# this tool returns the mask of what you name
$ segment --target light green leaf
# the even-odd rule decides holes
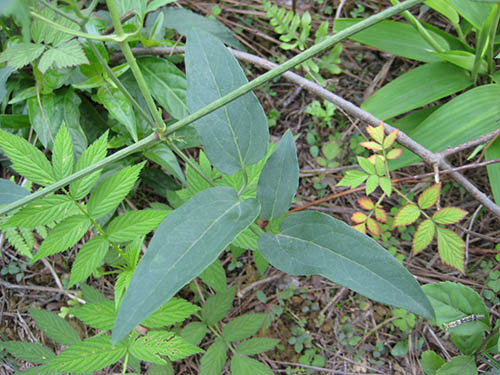
[[[101,236],[97,236],[86,242],[79,251],[72,266],[69,287],[71,287],[77,283],[85,280],[99,267],[103,264],[104,258],[108,251],[110,245],[107,239]]]
[[[28,309],[29,313],[35,321],[36,325],[50,338],[60,344],[65,345],[72,345],[80,342],[80,336],[70,324],[62,318],[55,314],[47,310],[32,309]]]
[[[427,209],[431,207],[435,204],[436,204],[439,198],[441,191],[441,185],[440,183],[431,186],[425,190],[421,193],[418,199],[418,206],[422,209]]]
[[[167,216],[168,212],[160,210],[156,210],[146,209],[148,210],[130,211],[113,219],[107,226],[106,231],[109,240],[117,242],[127,242],[143,236],[155,229],[163,220]]]
[[[44,42],[44,43],[56,45],[72,38],[72,35],[60,31],[40,19],[34,18],[32,25],[32,39],[38,43]],[[38,12],[40,15],[60,25],[73,30],[79,30],[79,25],[57,14],[52,9],[45,7],[40,11]]]
[[[123,200],[133,187],[145,162],[133,166],[129,166],[112,175],[102,182],[92,193],[89,199],[87,207],[88,213],[95,219],[101,218],[109,212],[117,207],[119,203]]]
[[[43,52],[45,47],[41,44],[26,43],[22,42],[13,46],[9,46],[0,56],[0,63],[7,62],[8,66],[10,66],[16,69],[19,69],[30,63],[38,58]]]
[[[461,238],[457,234],[450,230],[437,226],[437,233],[438,249],[441,259],[444,263],[456,268],[462,272],[464,272],[464,268],[465,244]]]
[[[423,250],[428,247],[434,237],[436,229],[435,224],[431,220],[427,219],[422,221],[418,227],[413,237],[412,245],[414,254],[417,254]]]
[[[27,257],[32,259],[32,250],[33,246],[28,245],[23,237],[18,233],[17,228],[7,227],[2,229],[2,233],[9,242],[19,253],[19,254]]]
[[[266,314],[245,314],[238,317],[229,322],[224,328],[222,335],[226,340],[231,341],[240,341],[244,339],[248,338],[254,334],[260,329],[264,322],[266,318]]]
[[[207,326],[201,322],[191,322],[185,326],[182,330],[180,335],[188,342],[194,345],[199,345],[205,336],[208,330]]]
[[[80,44],[76,39],[72,39],[49,49],[43,54],[38,65],[40,72],[44,73],[53,66],[58,69],[84,64],[90,64]]]
[[[444,359],[434,352],[434,351],[428,350],[422,353],[420,363],[424,371],[425,375],[435,375],[437,370],[445,363]]]
[[[442,151],[448,147],[453,147],[481,136],[498,128],[497,120],[500,116],[500,106],[493,98],[500,97],[500,85],[484,85],[472,89],[456,97],[436,110],[417,126],[407,133],[411,138],[431,151],[436,152]],[[397,169],[420,160],[417,156],[405,150],[400,158],[390,163],[391,169]]]
[[[442,60],[430,52],[434,50],[422,37],[415,27],[409,24],[386,20],[353,35],[350,39],[391,53],[400,56],[419,61],[428,62],[437,62]],[[339,19],[335,19],[334,28],[334,32],[338,32],[361,21],[363,19]],[[445,50],[449,49],[448,44],[445,39],[431,30],[427,30],[433,39]],[[397,38],[393,37],[397,34]]]
[[[455,224],[461,220],[467,215],[467,211],[460,208],[454,207],[446,207],[441,209],[433,214],[432,219],[436,222],[440,224]]]
[[[24,139],[15,135],[0,130],[0,146],[13,163],[12,167],[17,172],[33,182],[40,185],[45,186],[55,182],[56,180],[53,174],[51,165],[43,153]]]
[[[450,20],[454,25],[459,25],[459,16],[454,7],[450,4],[449,0],[427,0],[423,3],[427,5],[431,8],[440,13]]]
[[[86,233],[90,225],[90,220],[84,215],[73,215],[63,220],[54,227],[42,244],[35,256],[31,261],[31,264],[47,256],[64,251],[76,244]]]
[[[0,181],[0,205],[7,204],[14,202],[30,194],[28,190],[21,186],[9,180],[1,178]]]
[[[375,175],[370,175],[367,180],[366,183],[366,194],[368,195],[372,193],[378,187],[379,183],[379,177]]]
[[[271,375],[274,373],[267,366],[260,362],[251,358],[237,354],[234,354],[231,360],[231,375]]]
[[[353,171],[347,171],[345,176],[341,180],[338,184],[338,186],[348,186],[352,188],[354,188],[360,185],[368,178],[367,174],[361,171],[355,170],[351,170]]]
[[[362,104],[361,108],[371,113],[378,118],[382,120],[386,120],[391,118],[448,96],[460,91],[472,85],[472,83],[468,75],[464,70],[445,62],[437,62],[423,65],[400,76],[374,93],[371,97]],[[432,81],[432,85],[428,84]]]
[[[174,118],[179,120],[185,117],[190,113],[186,102],[186,79],[184,73],[180,70],[172,63],[165,59],[154,57],[145,57],[137,59],[137,61],[152,95],[169,114]]]
[[[265,114],[255,95],[250,92],[198,120],[194,123],[202,139],[207,157],[218,170],[227,174],[233,174],[239,171],[247,164],[256,163],[266,155],[269,133]],[[185,60],[188,84],[188,106],[193,113],[248,82],[241,68],[236,60],[218,39],[206,32],[195,28],[188,35]]]
[[[361,157],[357,157],[358,164],[359,164],[362,169],[366,172],[371,175],[375,175],[376,174],[375,165],[370,162],[367,158]]]
[[[225,317],[231,308],[235,295],[236,289],[234,286],[224,291],[219,292],[212,296],[208,298],[203,306],[202,311],[202,321],[208,325],[213,325],[218,322]]]
[[[115,309],[118,310],[125,292],[129,285],[133,274],[133,270],[127,270],[122,272],[117,276],[114,289],[115,305]]]
[[[491,188],[496,205],[500,204],[500,163],[495,164],[489,165],[485,168],[487,168],[488,176]],[[486,160],[494,160],[500,158],[500,139],[497,138],[486,150],[485,156]]]
[[[91,327],[96,329],[103,330],[109,330],[113,327],[116,317],[116,313],[113,301],[107,300],[108,301],[97,303],[89,303],[82,306],[75,310],[72,310],[72,314],[76,316],[80,320]]]
[[[199,375],[217,375],[221,373],[226,363],[227,355],[227,347],[222,339],[216,339],[206,352],[201,359],[200,364],[200,370]]]
[[[50,369],[63,372],[89,372],[99,370],[120,360],[127,353],[127,348],[126,343],[120,343],[114,346],[112,345],[110,336],[95,336],[81,342],[70,347],[65,351],[58,355],[48,366]]]
[[[134,141],[136,143],[138,139],[137,132],[136,117],[132,105],[125,96],[118,88],[111,86],[111,84],[105,84],[98,89],[97,93],[93,98],[105,107],[113,118],[114,118],[123,125],[124,125]]]
[[[172,298],[147,318],[143,323],[144,326],[150,328],[160,328],[182,322],[201,308],[181,298]]]
[[[477,375],[478,373],[474,358],[473,356],[456,356],[444,364],[436,371],[436,375],[454,375],[458,374],[463,375]]]
[[[175,155],[168,145],[161,142],[148,149],[144,152],[144,156],[156,163],[157,163],[169,171],[178,179],[184,184],[185,182],[185,178],[181,168]]]
[[[148,13],[157,10],[157,9],[175,1],[177,0],[153,0],[149,2],[146,9],[146,13]]]
[[[84,284],[83,283],[80,287],[83,293],[83,297],[86,302],[89,303],[99,303],[104,302],[109,300],[106,296],[96,289],[88,285]]]
[[[390,197],[392,190],[392,184],[390,179],[384,176],[383,176],[379,178],[379,185],[384,193],[389,197]]]
[[[49,362],[51,359],[55,358],[55,354],[51,350],[44,346],[40,344],[27,342],[7,341],[3,342],[3,340],[0,344],[0,348],[4,348],[6,350],[12,355],[21,360],[26,361],[37,364]]]
[[[108,133],[106,132],[87,149],[83,153],[77,161],[75,168],[75,173],[101,160],[106,156],[107,148],[107,139]],[[101,169],[70,184],[70,193],[76,201],[85,197],[90,191],[98,179],[101,173]]]
[[[432,52],[437,56],[448,62],[466,70],[472,71],[475,59],[475,54],[471,53],[467,51],[457,50],[450,50],[443,52]],[[485,60],[481,60],[479,64],[479,74],[486,74],[488,71],[488,66]]]
[[[60,180],[71,175],[73,171],[74,159],[73,145],[72,142],[71,137],[64,123],[63,123],[60,128],[55,140],[52,155],[52,163],[53,167],[54,175],[56,179]]]
[[[236,351],[241,354],[248,355],[253,355],[262,353],[271,350],[278,344],[280,340],[278,339],[263,337],[255,337],[241,343],[236,347]]]
[[[256,250],[258,247],[257,243],[258,239],[257,233],[256,235],[251,228],[261,232],[263,231],[256,225],[252,225],[251,227],[240,233],[232,243],[234,245],[241,248]]]
[[[417,205],[412,204],[408,204],[400,209],[394,218],[393,227],[402,226],[406,226],[411,224],[417,220],[420,216],[420,210]]]
[[[121,306],[113,334],[115,340],[119,340],[161,305],[167,301],[181,288],[204,270],[236,236],[254,221],[261,208],[255,199],[240,201],[235,190],[227,187],[215,187],[199,193],[173,212],[164,220],[155,233],[143,258],[136,270]]]
[[[257,198],[261,205],[261,211],[260,216],[265,220],[272,220],[285,214],[287,211],[297,190],[299,181],[299,168],[297,158],[296,148],[292,133],[288,129],[273,153],[267,161],[261,173],[257,189]]]
[[[224,269],[221,264],[221,263],[218,259],[209,266],[200,274],[200,278],[202,279],[204,283],[211,287],[215,292],[220,292],[226,290],[227,283],[226,274]]]
[[[458,12],[463,17],[478,29],[480,30],[488,17],[492,9],[493,4],[489,4],[485,2],[479,2],[464,0],[448,0],[455,8]]]
[[[375,241],[344,223],[320,212],[301,212],[291,214],[280,222],[280,235],[264,234],[259,238],[259,248],[270,263],[282,271],[297,275],[307,275],[318,274],[379,302],[404,308],[422,316],[432,318],[434,314],[431,306],[415,279],[399,262]]]
[[[8,220],[5,225],[11,226],[34,227],[41,225],[46,225],[50,223],[61,219],[69,215],[75,207],[73,200],[65,195],[52,195],[39,199],[29,204],[23,208]]]

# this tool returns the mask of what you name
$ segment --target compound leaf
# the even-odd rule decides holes
[[[73,146],[70,134],[67,129],[64,123],[63,123],[60,128],[55,140],[52,155],[52,164],[55,178],[60,180],[71,175],[73,171],[74,157]]]
[[[181,298],[172,298],[147,318],[143,323],[144,326],[150,328],[160,328],[182,322],[201,308]]]
[[[72,311],[72,314],[76,316],[80,320],[91,327],[96,329],[105,330],[110,330],[113,326],[116,317],[116,313],[113,301],[109,300],[98,303],[89,303],[84,305],[77,309]]]
[[[454,232],[448,229],[437,226],[437,235],[438,249],[441,259],[444,263],[456,268],[462,272],[464,272],[464,268],[465,244],[461,238]]]
[[[270,338],[264,337],[255,337],[241,343],[236,347],[236,351],[241,354],[248,355],[253,355],[262,353],[268,351],[272,349],[279,343],[279,339]]]
[[[65,195],[52,195],[39,199],[29,204],[23,208],[8,220],[5,225],[11,226],[34,227],[41,225],[45,225],[68,216],[74,206],[73,200]]]
[[[42,56],[38,65],[40,72],[44,73],[54,65],[58,69],[84,64],[90,64],[80,44],[77,40],[73,39],[56,46],[49,48]]]
[[[43,52],[45,48],[43,44],[24,43],[20,43],[13,46],[9,46],[0,56],[0,63],[7,62],[8,66],[11,66],[16,69],[19,69],[37,59]]]
[[[117,217],[110,222],[106,229],[107,236],[110,241],[121,242],[126,242],[145,235],[153,230],[161,223],[168,213],[168,211],[147,209],[149,210],[129,211],[124,214]]]
[[[256,360],[239,354],[234,354],[231,360],[231,375],[271,375],[274,373],[267,366],[260,362]]]
[[[225,270],[218,259],[205,269],[200,275],[200,277],[203,281],[203,282],[209,286],[217,292],[224,291],[227,285],[227,280]]]
[[[432,219],[436,222],[440,224],[455,224],[461,220],[467,215],[467,211],[460,208],[454,207],[446,207],[439,210],[433,214]]]
[[[245,314],[236,318],[228,323],[224,328],[222,335],[226,340],[233,341],[240,341],[244,339],[248,338],[257,332],[263,324],[266,318],[266,314],[257,314]]]
[[[65,345],[72,345],[81,342],[79,334],[75,330],[67,321],[55,314],[47,310],[32,309],[28,309],[38,327],[50,338],[58,343]]]
[[[199,375],[209,375],[220,374],[225,366],[227,357],[227,347],[222,339],[216,339],[206,352],[202,357],[200,363],[200,371]]]
[[[4,342],[0,342],[0,347],[5,349],[11,354],[17,358],[21,360],[26,361],[37,364],[49,362],[51,359],[55,358],[55,354],[51,350],[44,346],[40,344],[36,343],[25,342],[9,341]]]
[[[400,209],[396,215],[393,222],[393,227],[402,226],[406,226],[411,224],[417,220],[420,216],[420,210],[416,205],[412,204],[408,204]]]
[[[202,321],[208,325],[212,325],[216,323],[226,316],[232,306],[236,290],[237,288],[233,287],[220,292],[208,298],[204,305],[202,309]]]
[[[102,265],[105,256],[108,251],[110,245],[107,239],[101,236],[97,236],[85,243],[79,251],[72,266],[69,287],[71,287],[77,283],[87,279],[98,267]]]
[[[414,254],[417,254],[423,250],[428,247],[435,235],[436,227],[434,223],[431,220],[427,219],[420,223],[414,235],[412,243],[413,249]]]
[[[427,209],[431,207],[435,204],[436,204],[439,198],[441,191],[441,183],[439,183],[431,186],[425,190],[421,193],[418,199],[418,204],[421,209]]]

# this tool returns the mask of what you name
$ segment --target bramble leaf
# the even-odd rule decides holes
[[[144,326],[150,328],[159,328],[172,325],[181,322],[199,310],[199,307],[181,298],[172,298],[147,318],[142,324]]]
[[[421,213],[419,209],[416,205],[412,204],[408,204],[400,209],[394,218],[393,227],[410,225],[414,222],[419,218]]]
[[[412,243],[413,250],[414,254],[417,254],[428,247],[434,237],[435,231],[435,224],[431,220],[427,219],[420,223],[414,235]]]
[[[454,207],[445,207],[434,213],[432,217],[434,221],[440,224],[455,224],[461,220],[467,215],[467,211],[460,208]]]
[[[437,226],[437,231],[438,249],[441,259],[444,263],[456,268],[462,272],[464,272],[464,252],[465,244],[461,238],[457,234],[452,231],[448,229]]]
[[[222,335],[225,339],[233,342],[242,340],[248,338],[256,333],[260,329],[264,322],[266,318],[266,314],[245,314],[238,317],[228,323],[224,328]]]
[[[359,144],[363,147],[370,150],[375,151],[379,151],[383,150],[382,146],[379,144],[375,142],[371,141],[368,141],[364,142],[360,142]]]
[[[234,354],[231,360],[231,375],[271,375],[274,373],[267,366],[260,362],[256,360],[239,354]]]
[[[76,331],[67,321],[55,314],[47,310],[31,309],[27,309],[35,321],[36,325],[50,338],[60,344],[67,345],[71,345],[79,343],[81,340],[79,335]]]
[[[376,127],[369,125],[365,128],[367,132],[373,140],[380,144],[382,144],[382,143],[384,139],[384,127],[382,121],[380,125]]]
[[[398,132],[398,131],[396,128],[395,130],[389,133],[386,137],[383,142],[383,148],[386,149],[392,146],[397,138]]]
[[[386,154],[386,158],[389,160],[394,160],[400,157],[403,152],[403,149],[401,148],[395,148],[391,150]]]
[[[53,66],[54,66],[58,69],[84,64],[90,64],[80,44],[77,40],[73,39],[53,47],[50,47],[42,56],[38,65],[40,72],[44,73]]]
[[[358,203],[363,209],[367,210],[371,210],[376,207],[375,206],[373,202],[370,198],[364,197],[366,198],[362,198],[358,199]]]
[[[11,66],[17,69],[21,68],[26,65],[37,59],[43,52],[45,48],[43,44],[23,43],[19,43],[4,50],[0,56],[0,63],[7,62],[8,66]]]
[[[380,236],[381,232],[379,224],[372,218],[368,218],[367,223],[366,221],[367,228],[372,234],[376,236]]]
[[[359,164],[361,168],[369,174],[372,175],[376,174],[376,172],[375,165],[366,158],[362,157],[357,157],[358,164]]]
[[[388,221],[388,217],[386,212],[383,208],[379,207],[376,207],[375,210],[375,216],[378,221],[382,223],[386,223]]]
[[[74,155],[73,146],[71,137],[63,121],[55,140],[54,145],[52,152],[52,164],[55,178],[59,180],[69,176],[73,173]]]
[[[228,312],[232,306],[233,301],[235,294],[236,290],[235,286],[222,292],[219,292],[212,296],[208,298],[204,305],[202,309],[202,320],[208,325],[212,325],[216,323],[224,317]]]
[[[421,193],[418,199],[418,203],[419,207],[423,209],[427,209],[435,205],[439,198],[441,190],[441,183],[439,183],[431,186],[425,190]]]
[[[200,371],[199,375],[207,375],[220,374],[225,366],[227,357],[227,347],[223,340],[218,338],[213,343],[202,357],[200,363]]]
[[[159,210],[146,209],[148,210],[130,211],[113,219],[108,225],[106,229],[106,232],[110,241],[121,242],[126,242],[145,235],[155,229],[170,212]]]
[[[355,229],[364,234],[366,234],[366,224],[364,221],[363,223],[351,226]]]
[[[384,176],[383,176],[379,178],[379,184],[382,190],[389,198],[392,192],[392,184],[390,179]]]
[[[372,193],[378,187],[379,183],[379,177],[376,175],[370,175],[367,180],[366,183],[366,194],[368,195]]]
[[[241,354],[248,355],[253,355],[262,353],[270,350],[274,348],[280,341],[277,339],[265,337],[255,337],[241,343],[236,347],[236,351]]]
[[[2,341],[0,344],[0,349],[2,348],[8,351],[12,355],[21,360],[26,361],[37,364],[46,363],[55,358],[55,354],[49,349],[41,344],[28,342],[8,341]]]
[[[65,195],[52,195],[39,199],[27,205],[9,219],[4,225],[11,226],[34,227],[41,225],[45,225],[68,216],[76,206],[74,204],[73,200]]]
[[[86,242],[79,251],[72,266],[69,287],[71,287],[77,283],[87,279],[98,267],[102,265],[104,258],[108,251],[110,245],[108,240],[102,236],[97,236]]]
[[[368,178],[367,174],[361,171],[355,170],[351,170],[353,171],[347,171],[346,174],[337,185],[340,186],[348,186],[352,188],[355,188],[360,185]]]
[[[203,280],[203,282],[212,288],[216,292],[224,291],[227,286],[227,280],[225,271],[219,259],[218,259],[209,266],[201,273],[199,277]],[[257,246],[254,247],[256,250]]]
[[[109,330],[112,328],[116,318],[116,313],[113,300],[108,300],[103,302],[95,303],[89,303],[82,306],[77,309],[72,311],[72,314],[76,316],[80,320],[91,327],[96,329],[103,330]]]
[[[358,211],[359,212],[354,212],[351,217],[351,220],[356,223],[362,223],[366,221],[368,217],[367,216],[367,215],[363,213]]]

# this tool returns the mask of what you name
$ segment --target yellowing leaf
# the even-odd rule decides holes
[[[383,148],[386,149],[392,146],[394,143],[396,139],[398,134],[398,130],[397,129],[388,134],[383,142]]]
[[[389,160],[394,160],[400,157],[403,151],[403,149],[401,148],[395,148],[391,150],[386,154],[386,158]]]
[[[376,219],[380,222],[385,223],[387,222],[388,218],[386,211],[382,208],[381,207],[377,207],[376,209],[375,207],[375,215]]]
[[[360,145],[370,150],[376,151],[380,151],[383,149],[382,146],[375,142],[371,141],[366,141],[368,142],[361,142]]]
[[[353,226],[351,226],[355,229],[364,234],[366,234],[366,224],[364,223],[360,223],[362,224],[358,224]]]
[[[410,225],[418,219],[420,215],[420,211],[417,206],[413,204],[409,204],[401,208],[396,215],[394,219],[393,225],[394,227],[401,226]]]
[[[374,208],[375,206],[373,202],[370,198],[365,198],[367,197],[358,199],[358,203],[362,208],[366,210],[370,210]]]
[[[434,221],[440,224],[452,224],[456,223],[464,218],[468,214],[465,210],[455,207],[446,207],[434,213],[433,217],[432,217]]]
[[[464,271],[464,250],[465,244],[461,238],[457,234],[452,231],[448,229],[437,226],[437,231],[438,249],[441,259],[444,263],[449,265],[459,270],[463,273]]]
[[[367,222],[366,222],[368,230],[374,235],[376,236],[380,236],[381,233],[379,224],[372,218],[368,218]]]
[[[367,218],[367,215],[361,212],[354,212],[352,216],[351,215],[351,220],[357,224],[365,222]]]
[[[382,144],[382,143],[384,139],[384,128],[383,123],[382,121],[378,127],[368,126],[367,126],[366,130],[372,139],[376,141],[377,143]]]
[[[418,203],[419,207],[423,209],[427,209],[433,206],[437,201],[439,197],[441,190],[441,183],[440,183],[429,187],[421,193],[418,199]]]
[[[435,232],[435,224],[431,220],[427,219],[422,222],[418,227],[413,238],[412,245],[414,254],[417,254],[426,248],[431,242],[434,236]]]

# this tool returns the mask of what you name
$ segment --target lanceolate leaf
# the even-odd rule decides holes
[[[72,346],[58,356],[49,364],[49,368],[57,371],[66,372],[90,372],[99,370],[116,362],[124,356],[127,351],[127,347],[125,343],[120,343],[116,345],[111,345],[111,336],[95,336]]]
[[[464,250],[465,244],[461,238],[457,234],[452,231],[448,229],[437,226],[437,231],[438,249],[441,259],[444,263],[456,268],[462,272],[464,272]]]
[[[432,217],[434,221],[440,224],[453,224],[458,222],[464,218],[467,215],[467,211],[456,207],[445,207],[434,213]]]
[[[185,117],[190,113],[186,103],[186,79],[184,73],[168,60],[154,57],[144,57],[137,60],[146,81],[153,97],[162,105],[164,109],[176,119],[181,119]]]
[[[40,185],[45,186],[55,182],[56,180],[53,174],[51,165],[43,153],[24,139],[9,133],[0,130],[0,147],[7,155],[13,163],[12,167],[20,174],[27,178],[31,181]]]
[[[271,375],[274,373],[267,366],[260,362],[256,360],[239,354],[234,354],[231,360],[231,375]]]
[[[182,287],[205,269],[236,236],[254,221],[261,208],[255,198],[240,202],[234,189],[226,187],[215,187],[199,193],[167,217],[159,227],[150,243],[146,253],[134,274],[119,311],[113,334],[114,340],[118,341],[138,324],[175,294]]]
[[[201,359],[200,371],[199,375],[207,375],[220,374],[224,367],[226,363],[227,355],[227,347],[222,339],[216,339],[212,345],[208,349]]]
[[[181,298],[172,298],[147,318],[143,323],[144,326],[150,328],[159,328],[175,324],[181,322],[199,310],[199,307]]]
[[[0,179],[0,205],[7,204],[11,203],[28,195],[29,195],[29,191],[23,187],[9,180],[5,179]]]
[[[158,210],[143,210],[139,211],[130,211],[113,219],[106,229],[106,232],[110,241],[121,242],[126,242],[145,235],[153,230],[161,223],[168,213],[169,212]]]
[[[50,223],[61,219],[67,217],[73,207],[75,207],[73,200],[65,195],[51,195],[37,200],[24,207],[7,221],[6,225],[29,227],[35,227],[41,225],[46,225]]]
[[[47,310],[32,309],[28,309],[31,315],[40,329],[50,338],[60,344],[67,345],[72,345],[80,342],[80,337],[73,327],[65,320],[57,315]]]
[[[431,207],[435,204],[436,204],[439,198],[441,191],[441,185],[440,183],[431,186],[425,190],[420,195],[418,199],[418,203],[419,207],[423,209],[427,209]]]
[[[21,360],[27,361],[33,363],[39,364],[40,363],[47,363],[56,356],[51,350],[40,344],[27,342],[8,341],[6,342],[0,342],[0,348],[4,348],[12,355]]]
[[[257,198],[261,204],[262,209],[260,215],[264,220],[272,220],[285,214],[289,207],[298,187],[299,177],[299,171],[295,143],[291,132],[288,130],[280,141],[276,149],[267,161],[261,173],[257,190]]]
[[[224,328],[222,335],[226,340],[233,341],[240,341],[244,339],[248,338],[256,333],[260,329],[264,322],[266,318],[266,314],[246,314],[236,318],[227,324]]]
[[[241,354],[249,355],[253,355],[265,352],[272,349],[279,343],[278,339],[263,337],[255,337],[243,342],[237,346],[236,351]]]
[[[318,274],[380,302],[404,308],[426,317],[432,318],[434,314],[431,306],[412,275],[392,256],[375,241],[340,221],[319,212],[301,212],[291,214],[281,221],[280,226],[281,233],[277,235],[263,234],[259,239],[259,248],[271,264],[283,271],[298,275]]]
[[[414,235],[412,243],[413,249],[414,254],[417,254],[428,247],[434,237],[435,231],[435,225],[430,219],[426,219],[418,226],[417,230]]]
[[[99,185],[91,195],[87,206],[88,212],[95,220],[103,216],[112,210],[114,210],[130,191],[136,181],[141,170],[145,162],[124,168],[117,173],[109,177]]]
[[[83,236],[87,231],[90,225],[90,221],[85,215],[73,215],[63,220],[59,223],[56,226],[49,234],[40,247],[34,258],[31,260],[31,264],[47,256],[64,251],[76,244]]]
[[[412,204],[408,204],[400,209],[396,215],[393,222],[393,227],[410,225],[418,219],[420,215],[420,210],[416,205]]]
[[[241,170],[245,164],[253,164],[262,159],[266,154],[268,141],[268,131],[267,120],[262,107],[253,93],[248,93],[195,122],[196,127],[202,139],[206,154],[215,167],[222,172],[229,174],[233,174]],[[221,42],[209,33],[195,28],[189,32],[186,48],[186,56],[185,60],[188,84],[188,106],[192,112],[202,108],[219,98],[246,83],[247,79],[238,63]]]
[[[208,298],[202,309],[202,320],[205,324],[209,325],[213,325],[225,317],[231,308],[236,290],[237,288],[233,287],[226,290],[216,293],[215,295]]]
[[[144,155],[151,160],[160,165],[169,171],[178,179],[183,183],[185,183],[185,178],[177,159],[175,155],[168,145],[164,143],[157,143],[157,144],[145,151]]]
[[[63,123],[56,137],[53,150],[52,157],[52,162],[54,174],[55,178],[59,180],[67,177],[72,174],[73,170],[74,158],[73,146],[72,142],[71,137],[64,123]]]
[[[500,164],[496,163],[497,164],[487,165],[488,176],[492,191],[495,202],[497,205],[500,204]],[[487,149],[485,155],[487,160],[492,160],[500,158],[500,139],[497,138]]]
[[[95,271],[98,267],[102,265],[105,256],[108,251],[110,245],[107,239],[101,236],[98,236],[85,243],[85,244],[79,251],[73,264],[71,272],[70,283],[70,287],[79,282],[83,281]]]

